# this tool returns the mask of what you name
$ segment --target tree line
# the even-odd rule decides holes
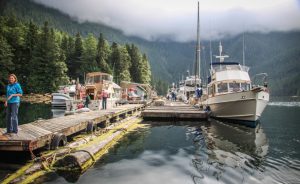
[[[4,91],[4,88],[7,83],[7,77],[9,73],[15,73],[18,77],[19,82],[21,82],[26,93],[44,93],[56,91],[58,86],[66,84],[72,79],[79,78],[82,83],[85,73],[97,71],[105,72],[113,75],[115,83],[119,83],[124,80],[140,83],[151,83],[151,70],[147,56],[141,52],[137,46],[133,44],[129,44],[121,45],[114,42],[110,44],[101,33],[97,39],[93,34],[88,34],[85,38],[79,33],[73,35],[51,28],[47,22],[41,27],[31,21],[27,22],[21,22],[14,16],[0,16],[0,87],[0,91]]]

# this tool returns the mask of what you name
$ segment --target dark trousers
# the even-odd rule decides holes
[[[102,98],[102,109],[107,109],[107,98]]]
[[[18,115],[19,103],[8,103],[8,105],[6,111],[6,117],[7,129],[7,133],[18,133]]]

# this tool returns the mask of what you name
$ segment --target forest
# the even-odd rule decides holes
[[[2,92],[7,82],[7,77],[10,72],[16,74],[26,93],[45,93],[54,92],[60,85],[64,85],[69,83],[71,79],[76,80],[78,77],[82,83],[86,72],[100,71],[112,74],[116,83],[119,83],[124,80],[140,83],[151,83],[151,69],[146,54],[142,53],[136,45],[132,44],[127,44],[121,45],[115,42],[110,45],[101,32],[96,38],[94,34],[90,33],[84,38],[79,32],[74,35],[56,29],[49,26],[48,22],[44,22],[44,26],[39,26],[31,21],[27,22],[18,20],[14,15],[0,17],[0,69],[1,67],[0,81]]]

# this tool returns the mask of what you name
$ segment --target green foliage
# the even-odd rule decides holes
[[[31,61],[32,62],[31,66],[34,68],[31,72],[31,74],[29,77],[27,87],[28,92],[40,93],[43,92],[51,92],[56,90],[58,86],[68,81],[68,78],[66,74],[67,68],[65,63],[61,54],[59,45],[53,29],[49,29],[47,21],[44,26],[40,35],[39,36],[39,40],[36,47],[33,51],[33,57]]]
[[[1,35],[0,36],[0,66],[1,70],[0,77],[0,85],[2,89],[5,87],[5,82],[7,79],[9,72],[10,72],[14,69],[13,67],[12,58],[13,56],[12,51],[10,46],[7,42],[5,38]]]
[[[7,77],[9,73],[15,73],[19,78],[25,92],[30,93],[39,93],[54,92],[61,85],[69,83],[69,78],[74,79],[80,78],[82,82],[85,73],[97,71],[106,72],[114,75],[115,81],[119,83],[121,80],[131,81],[132,78],[129,69],[131,65],[132,61],[125,46],[114,43],[111,50],[109,43],[104,38],[101,33],[98,41],[93,34],[89,34],[85,39],[78,33],[74,36],[68,34],[54,29],[46,21],[41,28],[31,21],[27,22],[22,22],[13,15],[8,16],[0,16],[0,66],[2,70],[0,74],[0,83],[2,92],[4,92]],[[150,65],[147,60],[142,60],[139,62]],[[150,68],[148,72],[143,68],[144,73],[151,73]],[[138,67],[138,72],[142,72],[142,67]],[[140,50],[136,54],[141,55]]]
[[[108,64],[109,62],[109,56],[111,53],[110,47],[108,43],[104,38],[102,33],[101,32],[98,40],[96,56],[96,61],[98,65],[100,70],[107,73],[112,74],[112,70],[110,65]]]
[[[113,42],[111,49],[112,52],[110,58],[110,62],[113,70],[114,78],[114,79],[116,83],[120,83],[122,81],[131,81],[131,77],[130,75],[129,68],[131,64],[130,61],[130,57],[127,51],[126,47],[119,46],[117,43]]]
[[[84,44],[83,58],[82,71],[87,72],[92,72],[99,71],[99,66],[96,61],[97,47],[97,40],[94,36],[93,34],[89,34],[87,38],[85,39]]]

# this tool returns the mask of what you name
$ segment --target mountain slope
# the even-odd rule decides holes
[[[66,31],[72,34],[79,32],[84,36],[89,33],[93,33],[97,36],[102,32],[107,40],[111,42],[126,43],[133,43],[139,46],[140,49],[148,55],[152,69],[153,76],[157,79],[162,79],[171,82],[177,82],[188,69],[192,71],[194,61],[195,43],[180,43],[167,41],[163,42],[158,41],[154,42],[150,42],[137,37],[129,37],[125,35],[120,31],[100,24],[87,22],[79,23],[73,18],[58,11],[33,2],[28,0],[6,0],[1,2],[1,14],[8,15],[13,13],[19,18],[27,21],[31,20],[41,25],[47,20],[52,27],[61,30]],[[282,33],[270,33],[266,34],[260,33],[245,33],[246,47],[246,64],[251,67],[250,74],[253,75],[256,73],[265,72],[269,73],[270,84],[271,90],[273,95],[287,96],[288,95],[300,95],[300,66],[299,62],[300,50],[300,32],[286,32]],[[222,40],[224,51],[231,56],[229,60],[242,62],[242,35],[238,35],[234,37]],[[203,78],[208,73],[209,63],[209,43],[202,40],[202,62],[201,60]],[[214,41],[212,46],[214,55],[218,53],[218,42]]]

